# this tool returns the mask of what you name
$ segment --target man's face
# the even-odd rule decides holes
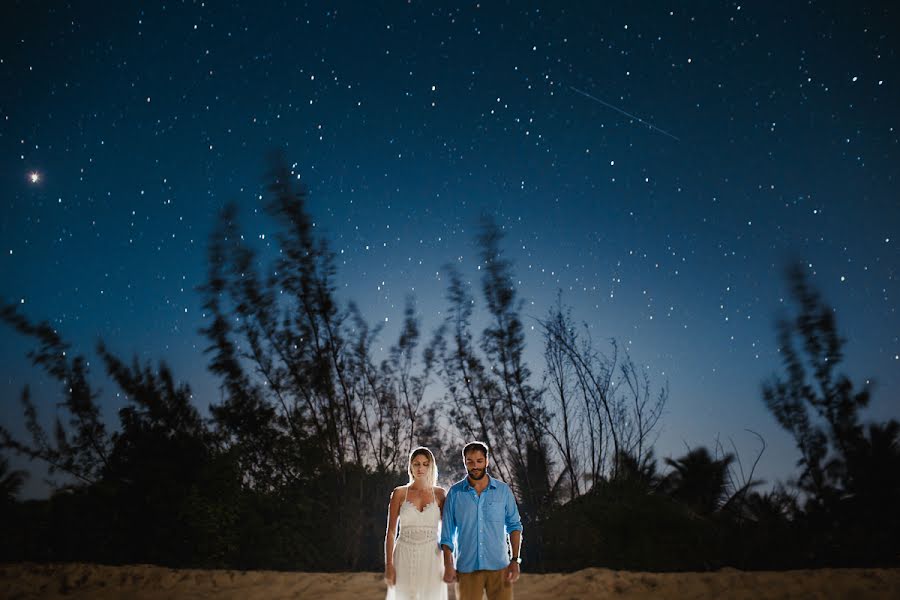
[[[480,480],[485,476],[488,463],[487,457],[481,452],[477,450],[473,450],[465,455],[465,465],[469,478],[474,481]]]

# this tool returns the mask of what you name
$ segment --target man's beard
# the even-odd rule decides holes
[[[487,473],[487,469],[473,470],[467,470],[469,478],[475,481],[481,480]],[[476,475],[477,472],[477,477]]]

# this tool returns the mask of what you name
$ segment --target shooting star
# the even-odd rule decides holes
[[[573,91],[579,94],[597,102],[622,114],[645,125],[651,129],[663,134],[675,140],[680,142],[679,138],[660,128],[640,118],[621,109],[598,98],[584,91],[572,86],[567,86]]]

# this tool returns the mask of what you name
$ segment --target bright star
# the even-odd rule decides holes
[[[28,174],[28,180],[33,184],[34,184],[38,183],[41,179],[41,175],[38,171],[33,171]]]

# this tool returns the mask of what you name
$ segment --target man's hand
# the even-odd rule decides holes
[[[456,571],[452,564],[448,566],[445,563],[445,570],[443,578],[443,581],[448,584],[453,583],[457,581],[457,576]]]
[[[386,565],[384,573],[384,581],[388,586],[392,586],[396,584],[396,573],[394,565]]]
[[[520,575],[520,565],[516,562],[511,562],[507,568],[506,576],[506,580],[511,583],[515,583],[519,579]]]

